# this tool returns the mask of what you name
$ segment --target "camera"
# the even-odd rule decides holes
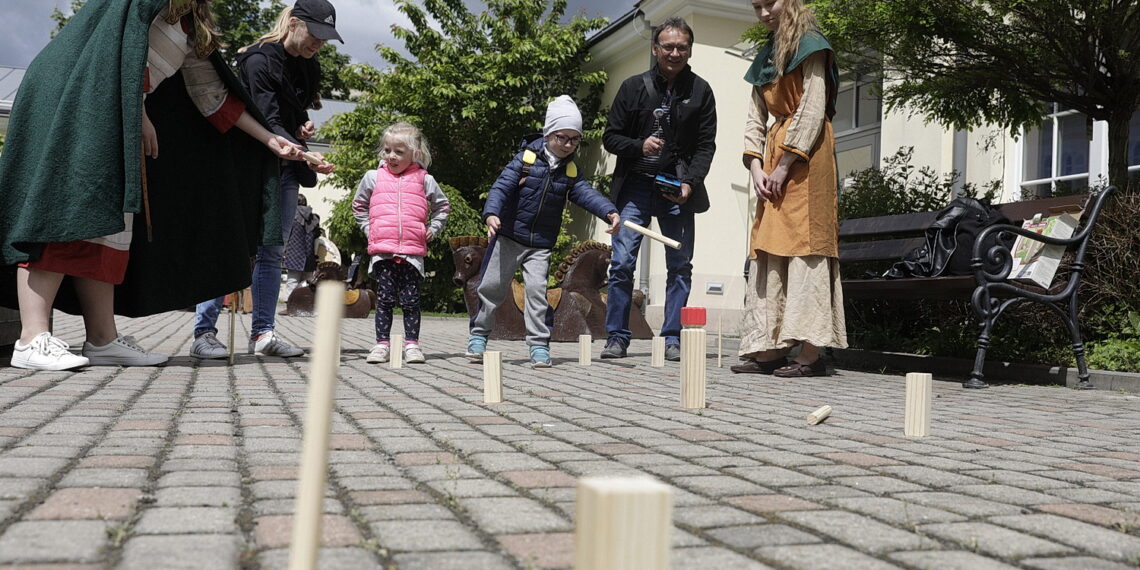
[[[658,173],[654,180],[654,185],[655,189],[663,194],[671,196],[681,196],[681,181],[669,175]]]

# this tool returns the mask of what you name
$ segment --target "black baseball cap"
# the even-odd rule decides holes
[[[296,0],[291,15],[306,23],[309,33],[318,39],[327,41],[336,40],[343,43],[343,39],[335,29],[336,19],[335,9],[328,0]]]

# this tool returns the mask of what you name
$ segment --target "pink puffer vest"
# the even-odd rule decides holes
[[[369,254],[389,253],[422,256],[427,254],[427,222],[429,210],[424,184],[426,173],[418,164],[413,163],[399,175],[394,175],[383,165],[377,169],[376,184],[371,194],[369,206],[369,241],[367,250]]]

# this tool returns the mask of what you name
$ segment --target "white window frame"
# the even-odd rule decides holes
[[[1106,121],[1094,121],[1092,125],[1092,136],[1089,142],[1089,172],[1059,176],[1060,161],[1056,158],[1060,155],[1059,118],[1081,114],[1074,110],[1065,110],[1051,113],[1046,118],[1051,119],[1053,131],[1053,149],[1050,177],[1030,180],[1025,180],[1025,161],[1026,153],[1029,149],[1026,140],[1033,129],[1023,129],[1017,139],[1015,147],[1014,166],[1019,190],[1023,192],[1030,187],[1048,183],[1054,192],[1058,183],[1075,180],[1085,180],[1090,188],[1108,181],[1108,127]],[[1128,166],[1129,175],[1140,174],[1140,163]]]

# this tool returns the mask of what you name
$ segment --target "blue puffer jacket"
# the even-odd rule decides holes
[[[561,227],[561,213],[568,199],[603,220],[617,209],[613,203],[592,187],[580,176],[573,179],[573,186],[565,171],[574,154],[563,160],[552,171],[546,158],[543,138],[538,138],[526,146],[538,156],[521,186],[519,182],[524,170],[523,151],[519,152],[504,169],[490,190],[482,215],[484,220],[493,215],[500,217],[501,227],[498,233],[528,247],[549,249],[554,246]]]

